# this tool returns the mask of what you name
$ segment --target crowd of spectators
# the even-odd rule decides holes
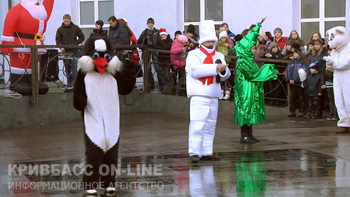
[[[261,67],[264,63],[261,58],[267,59],[287,60],[291,63],[276,67],[279,73],[277,81],[270,81],[265,84],[265,93],[267,97],[270,105],[286,105],[286,96],[289,96],[289,106],[290,112],[289,117],[303,116],[309,118],[321,118],[323,109],[326,106],[330,108],[330,115],[329,120],[337,120],[336,109],[334,105],[334,101],[332,83],[332,72],[326,69],[325,63],[323,57],[328,55],[327,45],[319,32],[314,32],[311,36],[310,40],[306,42],[302,39],[297,31],[293,30],[289,33],[289,37],[285,37],[281,28],[278,27],[274,29],[273,33],[261,31],[258,40],[257,45],[251,49],[256,58],[260,58],[257,64]],[[185,71],[186,63],[186,57],[188,52],[198,47],[199,36],[195,30],[195,26],[190,24],[184,32],[176,31],[173,40],[165,27],[158,29],[155,26],[155,22],[153,18],[147,19],[147,26],[138,39],[136,37],[128,25],[125,19],[117,19],[113,16],[108,19],[110,25],[108,33],[108,36],[112,44],[131,44],[146,45],[149,49],[165,50],[171,52],[150,52],[146,58],[150,59],[155,72],[150,68],[150,76],[149,87],[152,91],[156,86],[153,74],[157,75],[159,91],[165,94],[169,94],[186,95],[186,75]],[[251,25],[249,29],[245,29],[239,34],[235,34],[230,31],[227,23],[222,23],[217,30],[218,42],[216,46],[216,50],[227,56],[234,56],[234,49],[235,43],[248,33],[256,25]],[[222,95],[220,99],[229,100],[232,96],[232,88],[234,85],[234,72],[231,78],[221,84],[222,90]],[[91,32],[91,36],[107,35],[107,31],[103,29],[103,21],[99,20],[96,23],[96,28]],[[227,57],[226,61],[229,66],[233,73],[235,61],[231,58]],[[300,69],[303,69],[306,74],[306,79],[301,80],[300,76]],[[61,28],[67,28],[63,23]],[[330,101],[326,105],[325,101]]]

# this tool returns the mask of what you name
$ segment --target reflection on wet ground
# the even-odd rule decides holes
[[[191,165],[187,153],[187,141],[188,114],[166,114],[148,113],[123,115],[121,121],[122,127],[119,162],[116,170],[117,196],[299,196],[348,196],[350,189],[350,154],[349,149],[350,135],[335,135],[336,129],[335,122],[308,120],[299,118],[289,119],[282,117],[269,117],[265,123],[253,128],[256,135],[263,142],[252,145],[243,145],[239,143],[239,126],[232,124],[232,117],[220,116],[214,146],[215,155],[222,159],[218,161],[201,161],[196,165]],[[84,166],[84,154],[82,126],[80,120],[52,125],[44,125],[16,130],[0,131],[0,196],[82,196],[83,192],[79,187]],[[105,196],[101,189],[98,195]],[[33,168],[38,165],[38,169]]]

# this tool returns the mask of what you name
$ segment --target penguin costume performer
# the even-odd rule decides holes
[[[88,39],[84,47],[84,54],[78,61],[78,72],[74,88],[74,107],[82,113],[85,131],[84,136],[86,152],[86,163],[85,172],[83,178],[84,187],[88,194],[96,194],[99,187],[105,188],[107,193],[115,193],[115,172],[111,170],[117,167],[118,150],[120,126],[119,94],[125,95],[130,93],[133,89],[136,82],[134,67],[132,62],[127,61],[123,63],[119,60],[117,56],[113,56],[112,48],[111,44],[106,37],[94,37]],[[109,174],[105,176],[100,174],[105,174],[105,170],[109,170]],[[107,165],[110,169],[105,169]],[[100,169],[101,165],[105,166]]]

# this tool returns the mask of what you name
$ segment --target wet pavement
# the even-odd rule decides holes
[[[301,196],[349,196],[350,190],[350,135],[336,135],[336,122],[323,120],[310,120],[302,118],[290,118],[278,116],[268,116],[265,123],[253,127],[254,134],[263,142],[250,145],[243,145],[239,143],[240,130],[238,125],[233,125],[233,116],[219,115],[214,145],[214,154],[222,160],[216,161],[200,161],[198,165],[191,164],[187,152],[189,115],[180,113],[169,114],[163,113],[137,113],[121,115],[121,130],[119,154],[119,164],[116,171],[117,196]],[[83,192],[80,187],[84,162],[84,150],[82,120],[46,125],[41,125],[14,130],[0,130],[0,196],[83,196]],[[102,189],[98,196],[105,196]]]

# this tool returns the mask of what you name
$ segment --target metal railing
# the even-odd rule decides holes
[[[58,49],[62,48],[69,49],[81,49],[84,47],[81,45],[0,45],[0,48],[31,48],[31,56],[32,74],[31,78],[32,86],[32,92],[30,102],[34,104],[39,103],[39,80],[38,49],[42,48],[51,49]],[[151,65],[155,63],[162,64],[165,62],[153,62],[149,57],[149,53],[155,52],[165,54],[171,54],[170,50],[151,49],[146,46],[142,45],[122,45],[118,46],[113,46],[113,50],[115,50],[117,54],[125,50],[131,50],[138,49],[140,53],[142,50],[142,59],[144,68],[143,79],[143,92],[148,93],[150,92],[149,85],[150,73]],[[256,61],[267,63],[274,63],[278,67],[285,69],[290,60],[278,60],[261,58],[257,58]],[[0,66],[2,66],[2,76],[6,72],[4,64],[9,64],[10,68],[10,61],[5,55],[0,53],[0,55],[4,56],[2,63],[0,61]],[[238,60],[236,56],[226,56],[232,59],[234,63]],[[265,98],[269,99],[286,100],[286,99],[273,98],[265,97]],[[284,89],[285,94],[288,100],[288,91]],[[61,56],[67,54],[65,53],[59,53],[56,55]],[[283,81],[278,82],[284,87]],[[171,61],[164,64],[171,65]],[[278,73],[281,77],[285,73]],[[235,63],[233,67],[232,71],[234,71]]]

